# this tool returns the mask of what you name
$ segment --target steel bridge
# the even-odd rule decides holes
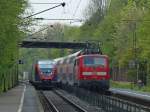
[[[40,41],[25,41],[27,40],[23,41],[20,43],[19,44],[20,47],[25,48],[56,48],[63,49],[61,48],[74,49],[82,49],[90,51],[99,52],[101,55],[102,53],[102,52],[100,48],[100,43],[98,42],[56,42]]]

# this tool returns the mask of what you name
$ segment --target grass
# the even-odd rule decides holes
[[[137,91],[146,92],[150,92],[150,86],[146,86],[140,87],[136,84],[130,82],[126,82],[112,81],[111,79],[110,83],[112,88],[118,88],[125,89],[129,89]]]

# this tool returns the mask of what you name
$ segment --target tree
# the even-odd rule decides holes
[[[22,35],[23,37],[23,32],[21,30],[19,26],[20,26],[23,20],[20,15],[24,12],[26,6],[26,2],[25,0],[21,0],[17,1],[13,0],[5,1],[7,0],[1,0],[0,3],[0,24],[1,22],[0,29],[0,46],[1,44],[0,50],[1,54],[0,55],[1,60],[0,63],[0,70],[4,70],[9,68],[16,62],[17,58],[16,54],[18,53],[17,44],[19,40],[21,40]]]

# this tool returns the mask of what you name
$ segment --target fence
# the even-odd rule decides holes
[[[16,65],[7,71],[0,71],[0,92],[4,92],[13,87],[18,83],[18,72],[17,65]]]
[[[88,91],[82,88],[79,88],[67,86],[65,85],[66,86],[62,86],[62,90],[63,89],[69,92],[70,93],[71,93],[78,97],[84,101],[85,101],[94,106],[96,106],[100,108],[99,112],[150,112],[150,108],[148,107],[147,107],[140,105],[124,100],[120,99],[110,96],[103,95],[96,93]]]
[[[139,80],[143,80],[141,81],[145,84],[143,85],[147,85],[150,75],[149,76],[150,71],[149,68],[150,64],[148,62],[144,61],[139,61],[138,64],[133,66],[133,65],[121,67],[117,66],[112,66],[111,71],[111,77],[113,81],[122,81],[133,82],[137,82]]]

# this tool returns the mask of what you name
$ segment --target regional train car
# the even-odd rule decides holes
[[[33,69],[32,78],[30,78],[30,82],[35,86],[38,88],[45,88],[53,86],[51,85],[52,81],[55,81],[56,79],[56,75],[55,62],[52,60],[39,60],[33,65]]]
[[[81,51],[80,51],[71,55],[61,58],[55,59],[56,63],[57,73],[58,82],[60,83],[72,85],[75,85],[88,88],[93,88],[101,90],[105,90],[109,89],[109,80],[110,78],[109,69],[110,71],[109,66],[108,56],[99,54],[85,54]]]

